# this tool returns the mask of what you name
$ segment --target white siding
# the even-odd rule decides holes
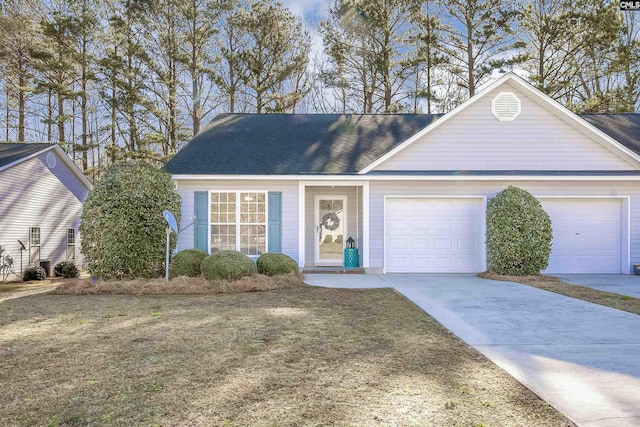
[[[80,252],[81,239],[78,230],[83,203],[89,191],[77,177],[54,151],[48,151],[56,156],[56,166],[51,170],[47,165],[47,152],[0,172],[0,244],[5,250],[4,255],[12,255],[15,261],[16,271],[20,269],[20,255],[18,239],[28,246],[30,227],[41,227],[41,260],[50,260],[52,269],[56,263],[66,259],[67,243],[67,228],[76,229],[76,264],[82,266],[84,260]],[[23,255],[23,268],[27,268],[29,257],[28,250]]]
[[[491,197],[509,185],[513,185],[524,189],[539,197],[547,196],[584,197],[630,197],[630,207],[630,263],[640,263],[640,185],[636,182],[616,181],[612,182],[592,181],[518,181],[496,180],[494,181],[395,181],[381,182],[373,181],[370,185],[370,268],[380,268],[384,267],[384,197],[388,195],[405,196],[484,196]],[[626,215],[623,211],[622,226],[626,227]],[[628,273],[628,268],[622,271]]]
[[[194,191],[277,191],[282,192],[282,252],[298,261],[298,183],[294,181],[266,181],[262,180],[250,181],[241,181],[189,180],[178,180],[177,185],[177,190],[182,200],[180,229],[191,223],[191,219],[194,215]],[[191,227],[179,234],[177,250],[193,248],[194,244],[194,229]]]
[[[510,84],[505,84],[487,94],[439,127],[428,133],[378,166],[373,170],[636,170],[636,166],[616,155],[609,146],[605,147],[564,121]],[[522,112],[513,122],[500,122],[491,114],[491,100],[496,94],[509,90],[521,99]]]

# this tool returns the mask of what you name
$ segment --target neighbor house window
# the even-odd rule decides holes
[[[267,218],[266,193],[262,192],[211,192],[211,254],[224,250],[236,250],[250,256],[257,256],[266,252],[266,240]]]
[[[29,232],[29,263],[32,264],[40,260],[41,235],[40,227],[30,227]]]
[[[71,228],[67,229],[67,259],[70,260],[74,260],[75,258],[75,254],[76,236],[75,229]]]

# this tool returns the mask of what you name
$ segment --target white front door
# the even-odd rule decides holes
[[[321,266],[343,266],[343,256],[347,231],[347,195],[342,196],[316,196],[315,199],[315,264]]]

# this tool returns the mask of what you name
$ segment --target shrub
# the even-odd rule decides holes
[[[504,275],[522,276],[539,274],[547,268],[552,246],[552,229],[550,219],[538,200],[529,193],[517,187],[509,186],[488,202],[486,242],[489,271]]]
[[[57,263],[54,267],[54,274],[56,277],[71,278],[75,278],[79,277],[79,272],[76,266],[73,261],[64,261]]]
[[[88,269],[92,275],[105,279],[114,278],[152,277],[161,275],[164,270],[166,235],[166,223],[162,214],[163,210],[168,210],[175,214],[179,222],[180,198],[175,189],[175,184],[169,174],[146,163],[130,162],[110,168],[90,192],[84,204],[80,227],[82,238],[81,252],[85,255]],[[175,235],[171,233],[170,248],[175,247],[176,240]]]
[[[201,262],[209,255],[205,252],[198,249],[187,249],[177,253],[173,258],[170,265],[170,277],[184,276],[195,277],[199,276],[201,273]]]
[[[265,253],[258,258],[256,262],[257,269],[260,274],[264,274],[272,276],[299,272],[299,268],[295,260],[285,254],[279,253]]]
[[[25,270],[23,274],[23,281],[38,281],[46,279],[46,272],[44,268],[37,266],[31,267]]]
[[[257,271],[256,264],[247,256],[237,251],[225,250],[208,256],[202,261],[201,270],[204,277],[210,280],[223,279],[229,279],[233,280],[256,273]]]

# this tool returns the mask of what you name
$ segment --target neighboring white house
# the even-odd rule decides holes
[[[640,263],[640,114],[576,115],[513,74],[508,74],[446,115],[273,115],[227,114],[218,116],[167,163],[166,170],[172,174],[182,198],[182,219],[197,218],[195,229],[179,235],[178,249],[197,247],[210,252],[232,248],[254,256],[264,252],[283,252],[297,260],[300,267],[343,265],[340,250],[349,236],[354,238],[360,253],[360,264],[367,272],[479,272],[486,269],[485,218],[487,200],[509,185],[519,186],[537,196],[552,219],[554,234],[553,249],[547,273],[631,273],[633,263]]]
[[[0,247],[2,264],[7,265],[7,256],[12,257],[16,274],[20,276],[21,261],[23,270],[29,266],[36,265],[51,269],[57,263],[64,260],[73,260],[79,267],[84,263],[80,250],[80,237],[78,230],[83,203],[92,185],[77,167],[58,145],[44,144],[26,144],[0,143]]]

